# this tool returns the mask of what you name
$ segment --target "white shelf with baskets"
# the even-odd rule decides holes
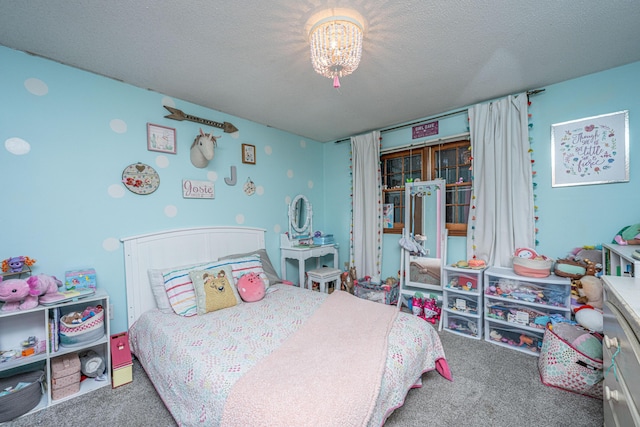
[[[460,268],[451,266],[444,266],[442,279],[443,289],[443,313],[443,329],[459,335],[476,339],[481,339],[483,335],[483,321],[482,317],[483,309],[483,269]]]
[[[552,274],[548,277],[538,278],[518,275],[511,268],[491,267],[484,271],[484,332],[485,340],[491,343],[520,351],[532,355],[538,355],[541,348],[546,324],[545,318],[552,315],[560,315],[570,320],[571,315],[571,280]]]
[[[0,350],[4,353],[10,351],[19,354],[23,342],[31,337],[35,337],[37,342],[34,348],[35,353],[31,355],[0,359],[0,376],[5,377],[17,372],[22,372],[32,370],[44,370],[44,391],[39,404],[28,413],[34,412],[103,387],[111,385],[110,360],[110,332],[108,316],[109,310],[109,296],[104,290],[97,290],[95,294],[68,302],[44,306],[40,305],[32,309],[7,312],[0,311]],[[105,363],[105,374],[99,378],[88,378],[80,383],[80,390],[75,394],[56,400],[52,400],[52,365],[51,360],[59,356],[71,353],[81,353],[88,350],[92,350],[102,357]],[[76,311],[81,312],[89,306],[94,306],[102,305],[102,334],[93,330],[91,336],[92,340],[87,342],[80,342],[67,346],[59,345],[57,351],[52,347],[50,339],[50,321],[58,311],[60,318],[68,313]]]

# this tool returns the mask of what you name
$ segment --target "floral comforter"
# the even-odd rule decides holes
[[[129,331],[132,350],[141,363],[167,407],[179,425],[186,426],[204,425],[209,426],[219,425],[227,396],[236,381],[263,358],[275,350],[285,339],[298,330],[308,317],[322,304],[327,295],[284,285],[273,285],[263,300],[253,303],[247,303],[203,315],[184,317],[152,310],[143,314]],[[437,333],[430,324],[415,316],[399,313],[388,337],[388,356],[374,415],[368,425],[380,427],[394,409],[402,405],[407,392],[424,372],[436,369],[436,361],[444,361],[444,352]],[[328,319],[332,327],[358,327],[353,325],[341,325],[339,319]],[[327,367],[319,366],[320,371],[328,372]]]

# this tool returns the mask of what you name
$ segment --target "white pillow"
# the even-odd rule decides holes
[[[163,313],[168,314],[174,313],[165,290],[163,274],[163,270],[159,269],[149,269],[148,274],[149,280],[151,287],[156,303],[157,308]]]

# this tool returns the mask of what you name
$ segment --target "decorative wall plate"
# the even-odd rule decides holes
[[[142,163],[136,163],[128,166],[124,169],[122,176],[122,183],[132,192],[141,195],[145,195],[153,193],[159,186],[160,181],[158,173],[150,166]]]
[[[255,193],[256,189],[256,187],[252,180],[251,182],[250,176],[247,181],[244,185],[244,192],[249,196],[253,195]]]

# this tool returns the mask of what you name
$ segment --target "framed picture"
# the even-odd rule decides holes
[[[176,143],[176,129],[154,124],[147,123],[147,138],[148,150],[162,152],[172,154],[176,154],[177,150]]]
[[[242,162],[244,163],[251,164],[255,164],[256,162],[256,154],[255,147],[254,145],[246,144],[242,144]]]
[[[551,151],[552,161],[552,187],[600,184],[629,181],[629,125],[628,110],[616,112],[552,125],[551,139],[552,143]]]

